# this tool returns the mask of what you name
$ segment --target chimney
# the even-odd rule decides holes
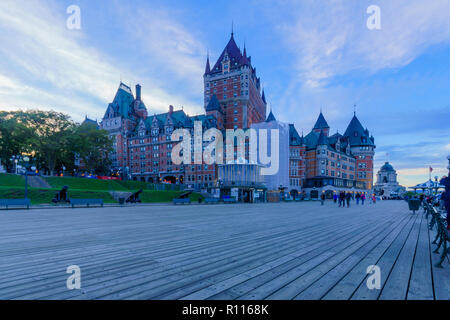
[[[169,107],[169,114],[171,115],[173,112],[173,107],[171,104]]]
[[[141,99],[141,87],[138,83],[136,86],[136,100],[140,101]]]

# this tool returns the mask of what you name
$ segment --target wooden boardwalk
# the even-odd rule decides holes
[[[443,269],[434,268],[439,256],[431,253],[434,231],[429,231],[422,212],[414,215],[407,210],[407,204],[402,201],[386,201],[341,209],[329,201],[322,207],[319,202],[242,205],[205,205],[177,206],[167,205],[143,207],[90,209],[63,209],[16,211],[0,211],[0,299],[446,299],[450,299],[450,264],[446,261]],[[81,269],[81,290],[66,289],[66,267],[77,264]],[[366,269],[371,265],[378,265],[381,271],[381,289],[368,290]]]

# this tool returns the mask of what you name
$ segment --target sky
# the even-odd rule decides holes
[[[369,0],[300,0],[196,1],[152,0],[69,0],[28,1],[1,0],[0,8],[0,110],[33,109],[51,109],[68,113],[78,122],[86,116],[100,121],[121,80],[133,88],[138,83],[142,85],[142,96],[150,114],[167,111],[170,104],[183,109],[190,115],[203,113],[203,75],[208,51],[213,65],[229,40],[232,24],[236,41],[241,48],[245,45],[265,89],[266,98],[278,120],[295,124],[298,132],[309,133],[321,109],[333,133],[344,132],[355,111],[359,119],[375,138],[376,145],[375,172],[388,160],[397,171],[401,185],[410,186],[427,180],[431,165],[433,177],[447,174],[447,156],[450,152],[450,0]],[[66,9],[73,4],[80,8],[80,29],[67,28],[67,21],[71,15]],[[380,29],[368,29],[367,21],[373,13],[366,10],[372,5],[380,7]]]

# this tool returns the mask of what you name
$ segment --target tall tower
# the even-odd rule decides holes
[[[374,137],[369,135],[368,129],[364,129],[357,117],[355,113],[346,130],[344,135],[348,140],[351,148],[351,152],[356,158],[356,180],[364,182],[366,184],[366,188],[370,190],[373,188],[373,166],[375,150],[376,146],[374,142]]]
[[[218,113],[216,100],[211,104],[211,100],[217,98],[220,108],[220,113],[223,114],[223,128],[228,129],[249,128],[252,123],[257,123],[265,121],[266,117],[266,104],[264,92],[261,89],[260,79],[256,74],[256,68],[252,67],[251,58],[247,54],[245,46],[242,53],[238,47],[234,39],[234,33],[232,32],[229,42],[212,68],[210,66],[209,55],[207,59],[204,76],[204,106],[207,114]]]

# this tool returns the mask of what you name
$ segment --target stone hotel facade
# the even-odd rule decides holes
[[[172,147],[179,142],[171,142],[171,134],[175,129],[182,128],[190,130],[193,136],[194,121],[201,121],[204,131],[213,127],[223,131],[227,129],[247,129],[256,123],[277,121],[272,112],[266,117],[267,104],[264,91],[261,87],[261,82],[245,47],[242,52],[235,42],[233,32],[229,41],[212,69],[208,55],[204,76],[204,114],[192,116],[187,115],[183,110],[176,110],[171,105],[166,113],[150,114],[142,99],[140,85],[136,85],[135,95],[128,85],[121,83],[100,124],[101,128],[108,131],[114,142],[114,151],[110,156],[112,163],[112,171],[136,180],[158,183],[164,182],[191,185],[195,187],[205,188],[217,186],[217,165],[200,165],[188,164],[174,165],[171,160]],[[337,133],[330,136],[330,127],[321,112],[317,121],[310,133],[300,136],[294,125],[289,123],[289,181],[288,190],[299,193],[302,189],[314,194],[322,191],[346,189],[361,190],[371,189],[373,181],[373,158],[375,150],[374,139],[354,115],[343,135]]]

